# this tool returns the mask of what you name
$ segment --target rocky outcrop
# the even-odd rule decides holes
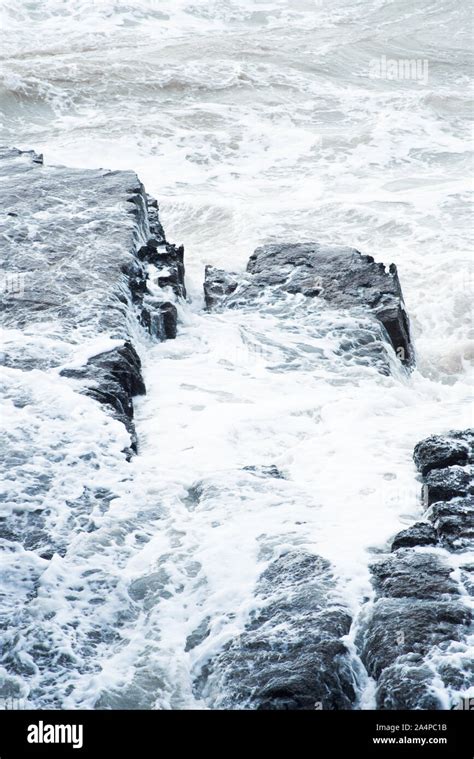
[[[372,565],[375,601],[360,641],[362,657],[368,671],[377,681],[377,709],[433,709],[454,708],[465,691],[474,684],[472,657],[467,644],[467,637],[472,627],[472,613],[466,601],[474,579],[474,570],[468,558],[463,562],[463,553],[474,546],[474,499],[472,493],[473,434],[471,429],[427,438],[416,445],[414,452],[414,460],[422,478],[422,498],[425,508],[425,522],[419,522],[396,535],[392,542],[392,555]],[[445,692],[451,693],[451,702],[447,703],[440,694],[440,683]],[[454,564],[449,558],[452,551],[460,556]]]
[[[369,321],[367,328],[346,329],[341,338],[341,350],[351,353],[361,361],[377,364],[387,374],[387,362],[381,360],[381,343],[389,343],[404,366],[411,367],[414,363],[414,351],[410,334],[409,322],[395,265],[391,264],[387,272],[384,264],[375,262],[371,256],[363,255],[355,249],[343,247],[332,247],[315,243],[296,244],[268,245],[256,250],[249,260],[246,273],[241,275],[233,274],[207,266],[205,274],[204,291],[206,304],[209,309],[222,308],[256,308],[265,298],[280,299],[300,295],[307,299],[319,299],[325,307],[345,313],[366,316]]]
[[[437,534],[435,529],[429,523],[419,522],[408,528],[398,533],[392,542],[391,549],[393,552],[399,548],[429,545],[435,545],[437,542]]]
[[[422,479],[422,500],[425,507],[425,518],[435,533],[437,545],[452,551],[463,551],[474,542],[474,482],[473,477],[474,451],[474,430],[469,429],[461,431],[452,431],[442,436],[430,436],[416,445],[414,452],[414,460]],[[395,541],[400,537],[396,536]]]
[[[271,562],[261,576],[256,587],[256,610],[252,615],[243,633],[227,645],[209,664],[202,676],[200,685],[203,695],[216,708],[272,710],[352,709],[356,696],[354,664],[342,637],[348,633],[351,625],[351,616],[339,598],[329,562],[318,556],[302,551],[289,551]]]
[[[12,695],[28,698],[29,706],[62,709],[77,678],[95,670],[100,650],[107,659],[120,639],[125,619],[131,624],[134,601],[118,583],[121,549],[143,525],[136,514],[147,505],[141,501],[134,514],[134,498],[126,499],[134,471],[127,462],[137,447],[133,416],[135,397],[145,392],[140,356],[154,340],[175,337],[179,299],[184,296],[183,250],[167,243],[159,219],[157,203],[146,192],[134,172],[73,169],[44,165],[40,156],[18,150],[0,149],[1,310],[2,344],[0,363],[2,445],[0,511],[0,542],[2,546],[2,606],[0,618],[0,697]],[[112,511],[120,497],[128,502],[122,513]]]
[[[134,345],[135,323],[140,322],[155,339],[174,339],[177,331],[177,310],[174,301],[185,296],[183,249],[167,242],[159,218],[157,201],[148,195],[134,173],[125,171],[85,170],[43,165],[42,157],[31,151],[0,148],[0,179],[3,291],[1,295],[2,323],[6,328],[27,330],[32,345],[35,333],[41,334],[49,322],[58,342],[58,355],[39,356],[23,344],[21,352],[11,345],[2,355],[4,365],[24,370],[58,368],[61,376],[79,380],[84,393],[106,405],[131,433],[131,449],[137,449],[133,422],[133,396],[145,392],[140,360]],[[101,335],[118,343],[114,348],[88,356],[82,366],[68,367],[68,354]]]
[[[357,674],[360,663],[351,653],[343,639],[351,627],[351,616],[337,595],[337,586],[329,563],[324,558],[294,550],[269,563],[256,585],[257,607],[241,635],[229,642],[221,653],[213,657],[203,671],[198,686],[200,694],[216,708],[271,709],[354,709],[357,702]],[[251,256],[245,274],[230,273],[207,266],[203,291],[208,310],[239,309],[245,312],[260,312],[281,320],[283,327],[315,338],[316,349],[310,353],[314,362],[325,361],[325,366],[337,364],[346,378],[345,364],[368,366],[384,374],[400,367],[411,368],[415,361],[408,320],[395,265],[385,266],[351,248],[332,247],[315,244],[284,244],[261,247]],[[375,655],[369,669],[378,675],[396,656],[377,643],[374,627],[374,640],[370,640],[367,651]],[[380,576],[380,594],[390,593],[394,601],[402,603],[395,585]],[[256,467],[245,467],[259,476],[281,477],[278,469],[274,474]],[[395,610],[394,620],[402,613]],[[406,566],[401,575],[409,573]],[[446,586],[449,581],[441,574]]]
[[[115,416],[125,425],[131,436],[131,448],[136,452],[137,442],[133,421],[133,397],[146,392],[141,370],[141,361],[131,342],[127,341],[123,346],[97,355],[89,359],[84,367],[77,369],[65,369],[60,372],[62,376],[85,380],[85,394],[110,407],[113,411]]]
[[[415,446],[414,453],[414,460],[416,465],[422,476],[427,475],[431,470],[442,469],[455,465],[465,466],[469,461],[470,457],[470,443],[472,447],[472,439],[470,442],[468,431],[462,433],[454,432],[447,436],[433,435],[421,441]]]

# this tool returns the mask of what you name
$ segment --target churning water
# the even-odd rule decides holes
[[[26,459],[41,447],[43,472],[56,483],[43,497],[56,516],[50,528],[67,547],[49,562],[23,550],[8,555],[7,603],[25,602],[10,641],[25,668],[12,678],[12,689],[34,707],[210,708],[214,700],[199,696],[193,685],[209,658],[242,630],[255,603],[254,585],[269,559],[298,546],[326,557],[335,565],[341,596],[355,615],[371,594],[368,564],[391,536],[421,514],[412,456],[413,445],[424,436],[469,424],[470,292],[469,239],[472,228],[469,202],[470,52],[468,3],[457,0],[339,0],[17,0],[0,5],[0,143],[45,153],[47,163],[94,168],[133,169],[159,202],[168,239],[185,244],[189,301],[181,306],[179,338],[157,345],[140,336],[148,395],[135,403],[140,453],[130,464],[123,461],[120,425],[111,419],[108,426],[93,402],[60,385],[56,373],[8,371],[8,377],[22,396],[35,399],[34,407],[7,406],[9,425],[21,425],[21,414],[34,414],[38,440],[23,436],[17,445]],[[384,377],[369,369],[344,374],[309,315],[301,322],[271,306],[256,312],[204,313],[201,290],[205,263],[241,271],[258,243],[314,241],[350,245],[386,263],[397,262],[417,351],[417,371]],[[67,497],[78,497],[86,486],[115,494],[96,514],[91,532],[67,512]],[[58,438],[73,458],[93,441],[99,466],[94,482],[86,465],[67,470],[55,453]],[[258,477],[242,467],[276,465],[286,479]],[[371,683],[359,676],[360,706],[371,706]],[[54,338],[38,335],[38,353],[50,349]]]

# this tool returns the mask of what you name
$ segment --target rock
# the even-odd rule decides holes
[[[472,476],[470,472],[457,465],[445,468],[431,470],[424,478],[423,498],[426,504],[430,505],[438,501],[445,501],[460,496],[465,496],[470,492],[471,488]]]
[[[449,554],[442,549],[459,552],[472,550],[474,534],[474,502],[471,473],[473,430],[463,430],[429,437],[416,445],[413,458],[422,476],[426,522],[419,522],[396,535],[392,543],[392,554],[371,567],[376,600],[369,618],[361,627],[362,631],[359,640],[363,660],[370,674],[377,680],[376,703],[378,709],[444,709],[446,704],[436,695],[442,682],[445,688],[467,693],[474,682],[474,672],[469,670],[471,658],[467,638],[472,622],[472,612],[465,602],[474,587],[474,573],[470,564],[449,563]],[[432,543],[438,546],[433,551],[428,548]]]
[[[301,551],[291,551],[271,562],[261,576],[256,589],[259,609],[253,613],[243,633],[224,648],[210,663],[202,678],[201,689],[214,708],[272,710],[337,709],[352,709],[355,699],[355,678],[350,653],[340,638],[348,633],[351,623],[350,614],[337,597],[335,584],[329,563],[321,557]]]
[[[157,200],[148,193],[146,197],[148,215],[149,229],[152,236],[150,239],[155,241],[158,243],[166,243],[165,233],[159,218],[159,206]]]
[[[436,679],[432,669],[425,663],[421,655],[414,654],[400,655],[394,664],[385,668],[381,673],[378,683],[376,702],[376,708],[380,710],[440,710],[444,707],[436,693]]]
[[[466,563],[460,565],[460,570],[461,580],[467,592],[470,596],[474,596],[474,563],[469,562],[469,556]]]
[[[414,352],[410,335],[409,321],[405,309],[396,267],[392,264],[387,272],[383,263],[375,263],[371,256],[362,255],[355,249],[310,243],[270,245],[257,249],[249,261],[246,274],[240,276],[210,267],[206,267],[204,290],[207,308],[239,307],[254,306],[261,300],[262,294],[271,291],[274,298],[300,294],[311,299],[318,298],[329,307],[344,312],[357,312],[376,319],[383,327],[383,332],[400,360],[407,368],[414,365]],[[362,330],[363,338],[359,343],[352,333],[348,334],[349,347],[358,348],[361,356],[367,357],[369,361],[378,358],[381,349],[377,342],[380,338],[374,327]]]
[[[235,276],[211,266],[206,266],[205,271],[204,292],[206,307],[210,309],[222,302],[225,297],[232,294],[236,289],[239,283],[239,279]]]
[[[417,661],[422,662],[432,650],[455,641],[463,640],[468,632],[471,621],[471,614],[468,608],[455,596],[453,600],[432,601],[415,598],[381,598],[376,602],[363,640],[362,651],[362,658],[370,675],[378,679],[384,670],[396,663],[401,666],[407,660],[399,658],[411,654],[416,654],[420,657]],[[387,688],[389,678],[387,672],[385,682]]]
[[[433,524],[439,539],[444,546],[453,551],[468,550],[472,546],[474,539],[474,498],[471,496],[464,498],[456,498],[452,499],[447,502],[438,502],[432,505],[427,513],[427,517]]]
[[[267,477],[271,477],[279,479],[285,479],[285,477],[279,469],[274,465],[251,465],[243,467],[244,471],[249,471],[254,473],[259,476]]]
[[[400,548],[416,546],[435,545],[438,539],[436,531],[430,524],[423,522],[418,522],[412,526],[398,533],[393,540],[391,546],[391,550],[395,551]]]
[[[125,424],[132,437],[131,449],[137,449],[133,422],[133,396],[145,392],[140,361],[134,346],[131,321],[137,308],[142,324],[159,340],[176,337],[177,313],[175,305],[159,295],[159,287],[170,287],[173,297],[185,297],[183,249],[167,243],[159,218],[157,201],[146,193],[134,172],[73,169],[43,165],[42,158],[31,151],[0,148],[0,177],[8,180],[0,183],[0,230],[3,241],[1,266],[6,285],[0,295],[3,328],[27,330],[28,339],[19,347],[12,340],[3,351],[3,364],[24,371],[59,368],[61,376],[82,380],[81,391],[112,409],[115,416]],[[77,346],[101,335],[122,342],[122,346],[93,356],[80,368],[68,368],[68,357],[73,358]],[[55,345],[43,356],[34,342],[43,339],[45,322],[54,325]],[[149,277],[155,277],[152,294],[149,290]]]
[[[465,466],[469,460],[469,447],[467,443],[463,441],[458,441],[447,436],[433,435],[421,441],[415,446],[414,453],[414,460],[417,467],[423,476],[433,469],[442,469],[454,465]]]
[[[87,386],[84,392],[91,397],[111,407],[115,411],[114,416],[126,426],[132,437],[131,448],[136,453],[137,442],[134,428],[132,422],[134,413],[132,396],[145,394],[145,387],[141,372],[141,361],[132,344],[128,340],[123,346],[90,358],[85,366],[78,369],[65,369],[61,371],[61,375],[77,379],[86,380]]]
[[[445,594],[458,595],[460,591],[456,582],[450,576],[453,569],[442,561],[436,553],[426,552],[420,552],[413,549],[405,549],[398,551],[382,561],[376,563],[371,566],[374,586],[379,596],[403,598],[438,599]]]
[[[176,338],[177,332],[178,313],[175,305],[168,302],[161,302],[147,299],[146,304],[143,308],[141,316],[141,320],[152,336],[158,338],[159,340],[172,339]]]
[[[162,288],[170,287],[177,297],[186,297],[184,259],[184,249],[182,245],[178,247],[160,239],[150,239],[145,246],[142,246],[138,251],[138,258],[143,261],[149,264],[153,264],[158,270],[157,284]]]

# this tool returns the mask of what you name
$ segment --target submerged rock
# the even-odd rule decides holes
[[[318,556],[301,551],[291,551],[271,562],[261,576],[256,587],[257,610],[253,613],[243,633],[227,645],[222,652],[212,659],[202,677],[201,688],[206,698],[217,708],[270,710],[351,709],[355,701],[355,677],[350,653],[341,639],[350,629],[351,617],[339,598],[329,562]]]
[[[367,315],[383,326],[383,334],[403,364],[408,367],[414,365],[414,352],[410,334],[409,322],[395,265],[391,264],[387,272],[384,264],[375,262],[371,256],[363,255],[353,248],[332,247],[315,243],[295,244],[268,245],[256,250],[249,260],[246,274],[240,275],[230,273],[211,267],[206,267],[204,287],[205,300],[208,308],[257,306],[263,294],[271,292],[273,297],[286,297],[290,295],[301,295],[312,299],[317,298],[329,307],[344,312]],[[361,359],[374,363],[380,362],[380,355],[383,350],[381,336],[375,327],[345,331],[340,349],[352,351]]]
[[[280,479],[285,479],[284,474],[274,465],[249,465],[244,467],[243,466],[244,471],[248,471],[252,472],[258,476],[269,477]]]

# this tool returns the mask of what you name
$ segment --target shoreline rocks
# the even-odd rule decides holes
[[[357,678],[362,666],[343,641],[352,625],[351,615],[337,597],[337,587],[330,564],[319,556],[294,550],[271,562],[256,584],[257,607],[243,631],[205,666],[198,681],[198,690],[214,708],[263,709],[268,710],[355,709],[357,701]],[[414,366],[414,350],[396,267],[392,264],[387,270],[383,264],[350,248],[324,246],[315,243],[270,245],[257,249],[250,258],[245,274],[235,274],[208,266],[205,272],[204,293],[207,310],[239,309],[245,312],[268,312],[295,331],[315,333],[321,344],[334,346],[331,358],[373,368],[386,375],[401,364],[406,370]],[[387,652],[379,656],[377,642],[374,636],[375,658],[370,671],[381,671],[389,659]],[[397,594],[388,577],[380,578],[381,591]],[[440,568],[438,585],[452,586]],[[409,582],[411,569],[397,572]],[[322,352],[313,354],[317,362]]]
[[[18,694],[33,708],[63,708],[73,684],[85,673],[99,670],[98,660],[107,658],[121,639],[124,622],[133,619],[135,602],[121,586],[118,556],[125,541],[134,544],[135,522],[111,510],[133,481],[133,470],[127,462],[138,449],[133,417],[135,396],[146,392],[139,354],[155,341],[175,337],[178,299],[185,296],[183,250],[167,243],[159,219],[157,202],[148,195],[134,172],[126,171],[87,170],[45,165],[34,152],[0,147],[1,319],[3,344],[1,356],[3,487],[0,499],[0,535],[3,551],[3,579],[0,695]],[[164,257],[153,262],[137,254],[146,245]]]
[[[317,299],[329,309],[335,309],[344,313],[362,314],[370,320],[373,326],[364,335],[360,330],[346,331],[340,346],[359,357],[377,363],[380,358],[380,342],[384,335],[397,357],[405,367],[412,368],[415,361],[408,316],[406,312],[396,266],[392,263],[387,271],[383,263],[376,263],[372,257],[351,248],[322,245],[315,243],[268,245],[257,249],[249,260],[246,273],[238,275],[208,266],[205,271],[204,292],[207,309],[258,307],[263,295],[281,299],[293,295],[300,295],[310,299]],[[377,323],[383,327],[383,335],[378,334]],[[388,373],[387,367],[382,366],[383,373]]]
[[[474,498],[472,494],[473,430],[465,430],[430,437],[419,442],[414,449],[414,460],[422,479],[422,498],[425,508],[425,522],[419,522],[397,534],[391,542],[391,555],[371,566],[375,597],[374,605],[359,637],[363,660],[369,673],[377,680],[376,704],[378,709],[435,709],[455,708],[463,692],[473,685],[472,657],[466,642],[473,621],[472,612],[466,602],[474,581],[474,568],[467,558],[463,564],[461,554],[474,546]],[[440,682],[446,691],[453,693],[453,702],[447,705],[438,693]],[[459,574],[450,559],[451,552],[461,556]]]
[[[356,685],[352,657],[342,638],[350,631],[351,616],[338,597],[336,585],[329,562],[317,555],[295,550],[286,553],[271,562],[259,578],[256,588],[257,611],[253,612],[243,633],[213,658],[201,676],[200,690],[214,708],[227,709],[278,710],[352,709],[356,698]]]
[[[2,249],[2,265],[5,287],[1,296],[3,325],[8,328],[28,329],[34,340],[35,325],[40,336],[43,324],[50,322],[58,343],[62,343],[61,355],[48,357],[48,368],[58,368],[61,376],[79,380],[84,384],[83,392],[111,409],[114,416],[125,425],[131,437],[131,450],[136,451],[137,443],[133,420],[133,396],[146,392],[141,370],[141,363],[134,344],[133,323],[140,324],[157,340],[173,339],[177,332],[177,310],[173,300],[186,297],[183,249],[167,242],[160,220],[157,201],[146,193],[142,184],[133,172],[77,169],[44,165],[42,157],[32,152],[0,147],[0,194],[2,209],[0,226],[5,242]],[[121,346],[89,357],[81,368],[61,368],[65,352],[100,335],[123,341]],[[6,349],[2,363],[28,371],[43,367],[43,360],[26,346],[22,353]]]

